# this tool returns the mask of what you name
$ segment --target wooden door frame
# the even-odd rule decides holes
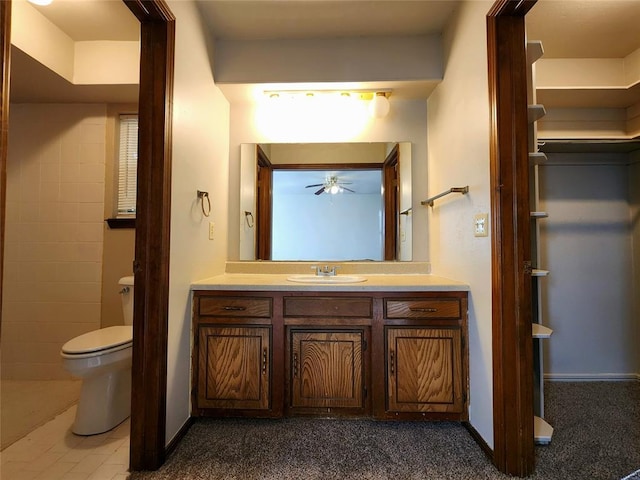
[[[11,1],[0,1],[0,49],[1,53],[0,76],[0,312],[2,311],[3,299],[3,281],[5,233],[6,198],[6,172],[8,148],[9,101],[10,83],[10,75],[11,45],[10,41],[11,35]],[[0,339],[2,323],[0,319]]]
[[[164,463],[166,452],[166,412],[170,229],[172,128],[172,113],[175,43],[175,18],[164,0],[123,0],[141,24],[140,74],[139,89],[139,142],[137,184],[135,257],[133,268],[135,278],[133,356],[132,373],[132,401],[130,463],[130,470],[155,470]]]
[[[175,18],[163,0],[123,0],[141,23],[141,48],[139,110],[139,149],[135,260],[134,267],[135,282],[131,429],[130,470],[154,470],[163,464],[165,459],[168,307],[169,279],[169,262],[172,104],[175,28]],[[6,172],[9,123],[11,0],[1,0],[0,5],[1,56],[0,97],[0,241],[4,235],[6,204]],[[0,309],[2,302],[4,249],[0,248]]]
[[[256,169],[256,189],[257,194],[256,217],[254,222],[256,226],[255,247],[255,256],[256,260],[270,260],[272,247],[271,243],[272,233],[272,188],[273,166],[269,158],[260,146],[256,145],[257,168]]]
[[[531,258],[530,229],[526,53],[525,16],[536,0],[497,0],[487,15],[487,35],[490,111],[491,117],[490,156],[490,178],[492,221],[492,304],[493,382],[494,403],[493,410],[494,441],[493,462],[499,470],[510,475],[527,476],[533,473],[535,464],[533,420],[533,342],[531,334]]]
[[[383,164],[382,174],[383,178],[384,228],[384,261],[394,261],[399,260],[399,253],[398,249],[399,241],[398,235],[400,218],[399,203],[399,188],[400,184],[398,164],[399,164],[399,144],[396,143],[392,150],[387,156]]]

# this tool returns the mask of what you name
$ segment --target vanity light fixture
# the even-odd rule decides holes
[[[370,106],[370,112],[373,117],[377,118],[381,118],[386,116],[389,112],[390,106],[388,98],[389,92],[380,91],[375,93],[374,97],[371,101]]]
[[[335,99],[339,101],[353,101],[358,100],[369,101],[369,113],[375,118],[381,118],[387,115],[390,109],[389,96],[392,94],[390,90],[379,91],[365,90],[284,90],[280,91],[264,91],[264,95],[271,100],[289,99],[290,100],[302,100],[315,99],[320,100],[324,98],[329,99]]]

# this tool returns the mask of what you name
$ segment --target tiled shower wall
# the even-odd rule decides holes
[[[68,339],[100,327],[105,160],[106,104],[11,104],[10,111],[9,147],[7,167],[7,184],[5,262],[2,320],[2,379],[53,379],[70,378],[61,365],[60,348]]]

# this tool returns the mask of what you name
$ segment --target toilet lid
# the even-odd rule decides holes
[[[66,354],[84,354],[108,349],[123,345],[132,342],[132,326],[113,326],[89,332],[74,338],[65,343],[62,348],[62,352]]]

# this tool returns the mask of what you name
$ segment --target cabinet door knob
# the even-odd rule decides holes
[[[262,364],[262,374],[265,375],[267,371],[267,361],[268,353],[266,348],[263,349]]]
[[[394,369],[395,367],[394,362],[395,364],[394,351],[392,350],[390,350],[390,373],[392,377],[394,374]]]

